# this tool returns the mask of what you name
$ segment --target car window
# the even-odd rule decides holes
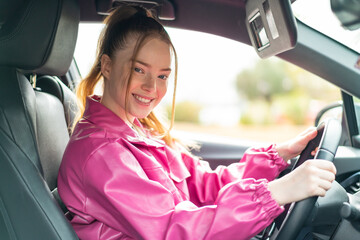
[[[234,138],[264,142],[278,142],[290,139],[308,127],[313,126],[318,112],[329,104],[342,100],[339,89],[320,78],[296,66],[275,57],[265,60],[260,60],[252,47],[232,40],[204,33],[170,28],[166,28],[178,53],[179,68],[176,101],[175,130],[203,134],[219,135]],[[75,54],[76,61],[83,76],[87,74],[94,60],[98,36],[102,28],[102,24],[81,24]],[[172,92],[172,85],[170,80],[168,93],[161,106],[162,114],[167,115],[171,106]]]

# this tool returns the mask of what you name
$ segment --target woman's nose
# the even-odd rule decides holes
[[[154,77],[150,74],[147,74],[145,78],[145,80],[142,85],[142,88],[147,91],[150,92],[152,92],[156,90],[156,81]]]

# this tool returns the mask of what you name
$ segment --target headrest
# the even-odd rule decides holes
[[[66,73],[71,63],[76,43],[80,13],[77,0],[32,0],[22,1],[6,0],[2,4],[2,9],[7,9],[8,12],[2,10],[0,13],[0,65],[15,67],[26,72],[31,72],[41,74],[46,74],[62,76]]]

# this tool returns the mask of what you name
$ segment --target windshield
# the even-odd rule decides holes
[[[347,30],[342,27],[340,22],[332,11],[329,0],[298,0],[292,4],[292,8],[295,16],[301,21],[311,27],[324,34],[345,45],[359,53],[360,53],[360,29],[353,31]]]

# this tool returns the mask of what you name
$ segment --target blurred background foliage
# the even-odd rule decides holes
[[[316,114],[319,110],[330,102],[340,100],[340,93],[337,88],[320,78],[296,66],[279,59],[272,59],[270,60],[261,60],[252,68],[246,69],[239,73],[236,78],[236,88],[239,96],[247,100],[246,106],[242,113],[240,120],[240,124],[293,124],[297,125],[312,124]]]
[[[175,121],[178,122],[182,122],[199,123],[199,117],[202,106],[199,104],[195,102],[189,101],[185,101],[177,103],[176,102],[175,109]],[[171,114],[171,106],[167,106],[167,115],[170,116]]]
[[[242,125],[264,125],[279,124],[302,125],[313,125],[315,117],[318,111],[329,103],[341,99],[339,90],[320,78],[296,66],[276,58],[266,60],[259,60],[253,67],[242,70],[236,77],[234,84],[241,102],[241,115],[238,122]],[[200,114],[203,108],[200,104],[192,101],[185,101],[176,103],[175,116],[175,121],[179,122],[200,123]],[[168,106],[167,111],[169,117],[170,109]]]

